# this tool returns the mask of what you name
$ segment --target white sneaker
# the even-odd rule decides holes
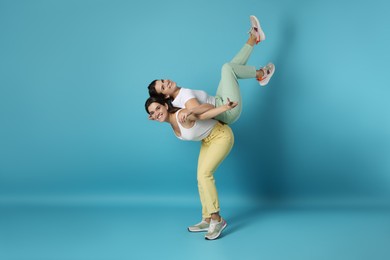
[[[260,85],[263,86],[267,85],[273,75],[275,71],[275,65],[272,63],[268,63],[267,65],[260,69],[264,71],[264,73],[263,77],[256,79],[258,80]]]
[[[221,217],[221,221],[219,222],[215,220],[211,220],[209,228],[207,234],[205,235],[205,239],[209,240],[213,240],[218,238],[223,230],[226,228],[227,224],[225,220]]]
[[[250,16],[251,26],[251,27],[248,33],[249,33],[255,36],[256,38],[256,44],[258,44],[260,42],[265,40],[265,35],[260,25],[259,21],[256,16],[252,15]]]
[[[209,227],[210,224],[203,219],[201,222],[192,226],[189,226],[188,229],[189,232],[199,232],[208,231]]]

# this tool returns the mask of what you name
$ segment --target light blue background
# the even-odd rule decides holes
[[[290,200],[342,198],[347,199],[388,199],[390,182],[390,116],[388,68],[390,37],[387,31],[389,21],[386,2],[376,0],[358,4],[352,1],[145,1],[134,3],[129,1],[0,1],[0,73],[1,139],[0,190],[1,198],[84,196],[125,196],[134,198],[159,196],[196,198],[196,167],[199,143],[183,142],[174,137],[168,125],[148,121],[144,109],[148,83],[155,78],[172,78],[181,86],[205,90],[214,95],[218,83],[222,64],[230,60],[246,41],[250,14],[258,15],[268,39],[256,47],[248,64],[260,66],[272,60],[276,65],[277,71],[268,88],[260,88],[255,80],[241,81],[244,108],[240,120],[232,126],[236,139],[234,148],[217,173],[218,188],[227,197],[239,199],[286,199]]]
[[[389,239],[388,210],[371,211],[366,208],[387,205],[390,197],[390,86],[389,73],[390,47],[388,3],[382,0],[360,2],[351,0],[309,1],[221,1],[189,1],[177,0],[155,1],[22,1],[0,0],[0,258],[9,259],[157,259],[172,259],[173,255],[181,259],[246,259],[357,259],[386,258]],[[168,125],[149,121],[143,107],[149,82],[157,78],[171,78],[183,86],[215,93],[223,63],[228,62],[246,41],[250,13],[258,16],[268,38],[255,48],[248,64],[260,67],[270,61],[276,64],[276,72],[267,88],[261,88],[254,79],[241,81],[243,112],[239,121],[232,125],[236,141],[233,149],[216,174],[221,203],[230,225],[225,237],[210,245],[200,237],[185,233],[184,227],[200,217],[196,180],[196,169],[199,143],[178,141]],[[301,205],[314,207],[314,212],[274,209],[272,205]],[[335,212],[322,211],[321,205],[329,205]],[[358,209],[344,210],[347,205],[358,205]]]

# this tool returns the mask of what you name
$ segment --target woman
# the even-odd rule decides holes
[[[195,141],[201,141],[201,147],[198,162],[197,176],[198,184],[198,189],[202,206],[202,221],[187,228],[191,232],[207,231],[204,239],[211,240],[218,238],[227,225],[226,221],[220,216],[220,209],[218,196],[213,175],[220,164],[229,153],[234,143],[234,137],[231,128],[227,125],[216,120],[212,119],[220,114],[230,110],[238,106],[237,102],[231,102],[227,97],[227,103],[216,108],[197,108],[188,113],[183,123],[178,121],[178,117],[184,112],[183,109],[174,107],[166,100],[160,97],[149,97],[145,104],[145,109],[149,115],[149,119],[169,123],[177,137],[182,140]]]
[[[225,112],[218,115],[216,119],[227,124],[233,124],[239,117],[242,110],[242,101],[238,81],[237,79],[256,78],[261,86],[266,86],[274,73],[276,67],[270,62],[264,67],[258,70],[253,66],[247,66],[246,64],[249,58],[255,44],[265,40],[265,35],[257,18],[254,15],[250,16],[251,24],[251,28],[249,32],[250,36],[246,43],[230,63],[225,63],[222,68],[221,75],[221,79],[215,97],[209,95],[205,92],[200,90],[193,90],[177,86],[176,82],[169,80],[153,80],[148,87],[150,96],[160,96],[170,100],[175,107],[191,109],[200,106],[211,108],[223,105],[228,97],[238,102],[238,106],[234,109]],[[183,122],[190,111],[186,110],[181,113],[180,121]]]

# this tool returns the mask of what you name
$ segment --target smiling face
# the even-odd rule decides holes
[[[157,102],[153,102],[148,106],[149,118],[151,120],[155,120],[160,122],[164,122],[168,120],[168,107],[165,103],[165,105],[163,105]]]
[[[176,82],[166,79],[162,80],[157,80],[155,83],[155,89],[158,94],[160,94],[164,95],[165,98],[168,98],[173,97],[174,92],[178,89]]]

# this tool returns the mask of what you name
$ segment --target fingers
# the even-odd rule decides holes
[[[185,121],[185,114],[182,114],[179,118],[180,123],[184,123]]]
[[[231,108],[233,108],[237,106],[238,104],[238,102],[235,102],[231,101],[227,96],[227,101],[226,105]]]
[[[231,109],[235,108],[238,104],[238,102],[230,102],[229,106]]]
[[[193,113],[191,112],[184,112],[180,115],[179,120],[180,123],[185,123],[186,119],[187,121],[188,116],[189,116]]]
[[[233,102],[228,98],[227,97],[227,102],[228,106],[232,106]]]

